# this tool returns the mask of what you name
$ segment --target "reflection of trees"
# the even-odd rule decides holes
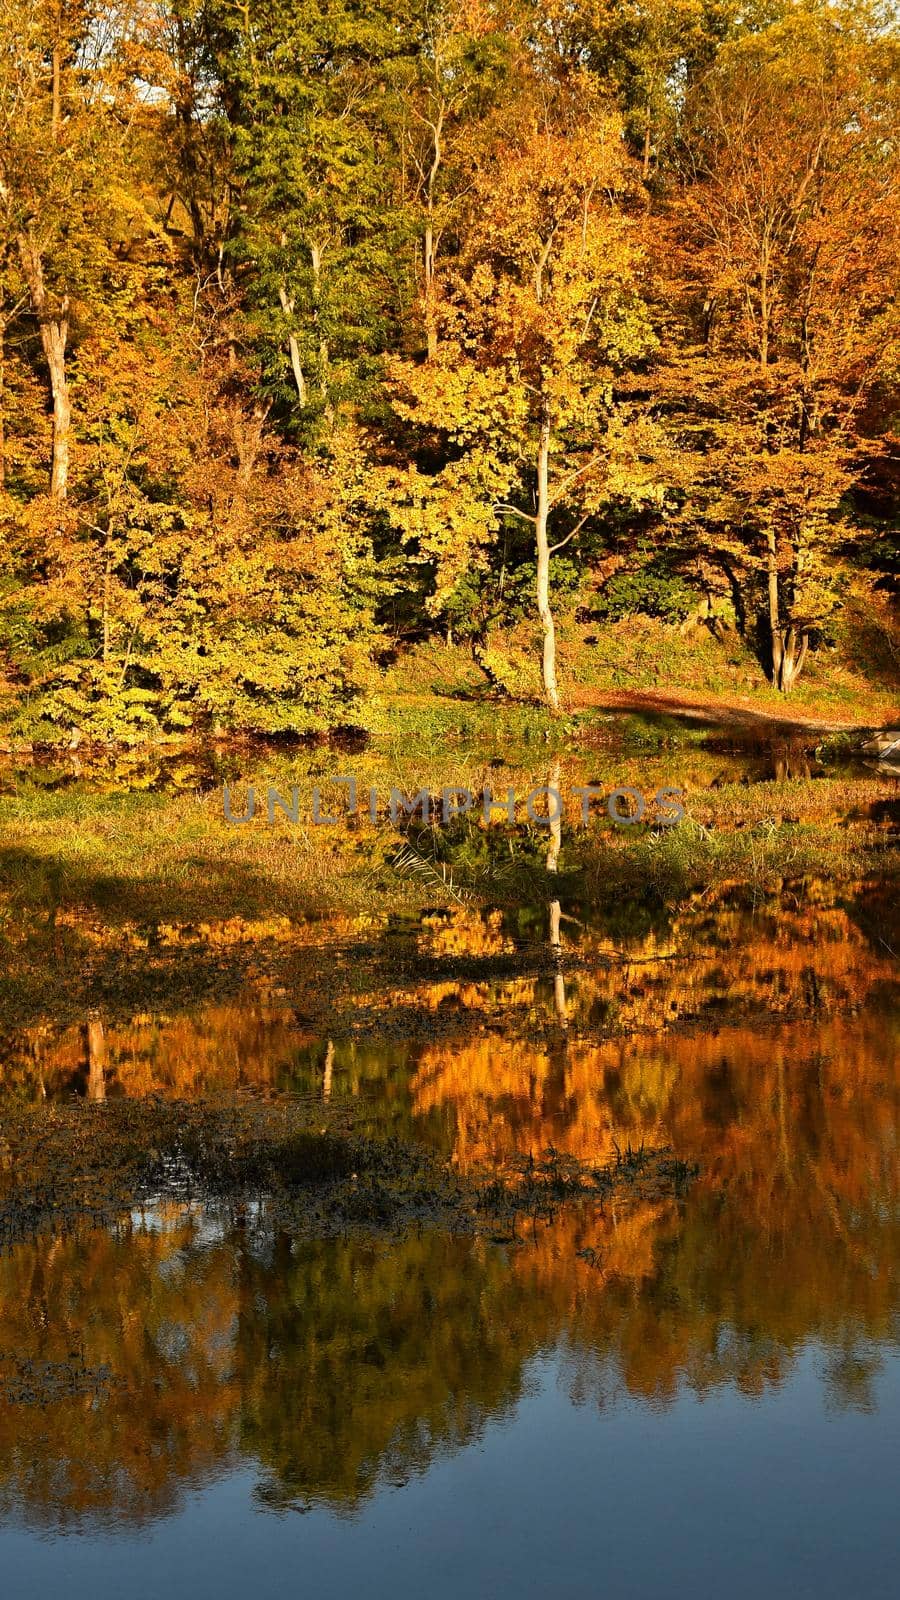
[[[96,1230],[20,1246],[0,1260],[0,1508],[18,1500],[30,1517],[57,1523],[89,1518],[143,1521],[175,1508],[180,1490],[231,1457],[239,1393],[231,1370],[235,1311],[231,1252],[220,1244],[204,1246],[196,1219],[161,1214],[151,1226],[124,1224],[115,1232]]]
[[[60,1038],[34,1030],[6,1074],[24,1092],[193,1093],[287,1083],[322,1094],[359,1096],[361,1125],[428,1136],[465,1168],[553,1147],[588,1161],[611,1161],[618,1148],[667,1145],[701,1170],[684,1200],[650,1193],[563,1212],[553,1224],[522,1228],[516,1249],[426,1233],[399,1241],[260,1244],[248,1229],[206,1238],[196,1221],[170,1218],[163,1229],[131,1227],[18,1247],[0,1261],[0,1499],[45,1520],[114,1516],[139,1520],[171,1509],[182,1485],[242,1453],[260,1463],[266,1498],[353,1507],[380,1481],[423,1468],[435,1451],[461,1445],[518,1396],[530,1357],[558,1344],[574,1395],[604,1402],[619,1390],[664,1403],[686,1383],[701,1392],[729,1383],[751,1394],[783,1379],[802,1344],[817,1339],[829,1404],[869,1406],[880,1347],[897,1338],[900,1201],[898,1022],[875,1007],[892,971],[834,896],[811,885],[809,904],[752,915],[717,897],[700,899],[662,946],[649,934],[623,948],[600,929],[577,936],[585,965],[566,974],[567,1033],[561,1046],[554,970],[489,982],[455,978],[395,991],[453,1021],[423,1043],[304,1038],[287,1007],[220,1004],[188,1017],[136,1018],[125,1028],[91,1016]],[[465,908],[426,920],[418,937],[425,950],[491,956],[508,948],[502,917]],[[47,1408],[3,1402],[3,1391],[50,1384]]]
[[[587,1160],[608,1161],[620,1147],[663,1144],[701,1166],[687,1202],[644,1202],[620,1215],[612,1204],[600,1218],[579,1211],[562,1218],[515,1260],[535,1293],[554,1296],[560,1325],[568,1325],[578,1385],[608,1386],[610,1362],[629,1390],[646,1395],[673,1393],[680,1375],[700,1390],[727,1380],[752,1391],[782,1375],[799,1343],[815,1335],[838,1353],[830,1387],[846,1397],[861,1370],[860,1339],[895,1339],[900,1255],[900,1104],[891,1039],[876,1019],[826,1023],[813,1034],[799,1025],[725,1030],[717,1036],[611,1041],[597,1047],[570,1043],[561,1082],[550,1052],[486,1040],[453,1051],[438,1045],[425,1052],[412,1089],[425,1108],[452,1103],[457,1119],[457,1153],[464,1163],[496,1162],[516,1151],[554,1147]]]
[[[431,966],[430,978],[402,982],[390,958],[376,964],[371,985],[347,996],[348,1010],[378,1011],[387,1021],[408,1016],[420,1038],[439,1019],[441,1033],[463,1039],[498,1023],[509,1038],[545,1033],[603,1040],[619,1034],[662,1032],[684,1023],[710,1028],[746,1019],[805,1016],[821,1019],[860,1008],[886,994],[896,972],[889,939],[880,938],[885,924],[861,927],[863,899],[846,901],[825,884],[806,884],[802,907],[786,889],[781,903],[756,911],[735,903],[727,892],[703,894],[674,918],[664,938],[655,929],[612,933],[606,925],[574,929],[555,899],[542,906],[532,933],[536,951],[577,956],[577,965],[565,971],[556,961],[510,976],[490,975],[490,962],[508,957],[516,948],[502,912],[463,907],[423,917],[416,938],[416,955]],[[326,1071],[333,1096],[375,1087],[405,1104],[406,1061],[416,1056],[416,1046],[394,1037],[395,1030],[351,1044],[336,1039],[329,1056],[327,1038],[314,1036],[290,1006],[263,992],[182,1014],[137,1015],[124,1025],[90,1014],[85,1023],[57,1034],[47,1026],[22,1031],[0,1046],[0,1081],[4,1091],[36,1099],[68,1092],[192,1097],[244,1088],[291,1088],[323,1093]],[[467,960],[485,964],[486,976],[452,976],[452,964]],[[551,830],[547,848],[551,882],[560,844]]]
[[[17,1036],[3,1053],[0,1080],[6,1094],[17,1089],[31,1099],[77,1091],[95,1100],[108,1094],[135,1097],[156,1093],[182,1098],[235,1090],[245,1085],[264,1087],[286,1074],[310,1037],[299,1031],[292,1009],[259,996],[253,1006],[233,1001],[207,1006],[199,1013],[136,1016],[127,1023],[115,1025],[92,1012],[83,1026],[75,1026],[56,1036],[48,1026],[27,1030]]]
[[[597,1158],[646,1139],[700,1162],[700,1175],[683,1199],[650,1191],[564,1211],[551,1223],[520,1226],[517,1248],[423,1232],[397,1241],[262,1242],[246,1227],[204,1244],[195,1222],[18,1247],[0,1263],[0,1349],[24,1356],[63,1367],[82,1346],[74,1392],[43,1409],[0,1404],[1,1494],[40,1518],[117,1515],[137,1519],[168,1510],[184,1482],[228,1461],[234,1448],[260,1464],[263,1496],[273,1504],[313,1500],[351,1509],[381,1481],[401,1479],[475,1436],[485,1421],[516,1402],[528,1360],[554,1346],[560,1350],[574,1397],[603,1403],[620,1391],[665,1404],[686,1384],[703,1393],[726,1383],[752,1394],[783,1380],[804,1343],[819,1340],[828,1403],[868,1406],[880,1349],[896,1339],[900,1256],[900,1102],[891,1043],[873,1021],[825,1023],[814,1035],[795,1023],[709,1035],[571,1043],[560,1056],[523,1044],[436,1045],[422,1056],[411,1090],[422,1116],[431,1095],[467,1159],[554,1145]],[[107,1363],[113,1378],[90,1398],[78,1376]]]
[[[427,1234],[392,1245],[347,1241],[293,1248],[282,1238],[267,1258],[243,1257],[238,1362],[243,1391],[241,1445],[265,1467],[264,1496],[273,1503],[317,1498],[337,1507],[354,1505],[379,1481],[396,1480],[426,1467],[436,1451],[461,1446],[477,1435],[485,1420],[512,1405],[520,1391],[523,1363],[551,1331],[542,1306],[507,1269],[501,1253],[482,1242]]]

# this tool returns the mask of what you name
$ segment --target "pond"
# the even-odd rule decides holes
[[[96,1118],[125,1103],[301,1108],[311,1118],[344,1118],[358,1137],[425,1148],[459,1184],[544,1159],[624,1173],[627,1181],[480,1229],[418,1217],[398,1226],[297,1232],[266,1215],[263,1200],[216,1207],[203,1193],[161,1188],[99,1223],[86,1214],[8,1237],[0,1255],[0,1557],[9,1595],[175,1597],[402,1595],[894,1595],[900,1543],[900,1009],[897,1004],[896,791],[861,768],[844,771],[841,828],[866,834],[844,870],[810,871],[808,831],[835,779],[795,754],[730,748],[721,733],[702,749],[617,752],[616,774],[652,793],[659,781],[684,782],[699,849],[707,850],[715,804],[749,842],[706,873],[651,832],[532,829],[514,873],[504,876],[510,840],[458,825],[438,837],[404,836],[432,877],[378,854],[376,905],[266,924],[233,966],[212,913],[179,924],[145,908],[127,924],[106,887],[63,890],[54,931],[9,945],[27,1004],[8,1021],[0,1054],[0,1104],[45,1126],[74,1102]],[[40,949],[74,971],[40,1005],[31,983]],[[91,956],[98,918],[116,922],[122,961]],[[685,1181],[639,1177],[647,1152],[667,1152]],[[219,982],[206,983],[208,952],[220,938]]]

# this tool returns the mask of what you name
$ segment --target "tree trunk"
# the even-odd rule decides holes
[[[65,366],[65,353],[68,329],[68,318],[64,315],[62,319],[45,324],[44,349],[50,372],[53,401],[53,426],[51,484],[51,496],[61,501],[66,499],[68,482],[71,410]],[[64,300],[64,313],[69,308]]]
[[[770,528],[767,533],[768,553],[768,607],[772,654],[772,684],[783,693],[789,693],[799,677],[807,655],[809,640],[809,633],[792,625],[785,630],[781,627],[778,586],[777,552],[775,532]]]
[[[42,347],[49,371],[53,409],[53,432],[50,494],[54,499],[66,499],[68,481],[71,410],[65,364],[69,307],[68,296],[64,295],[58,316],[53,316],[48,307],[40,255],[32,236],[22,234],[18,241],[20,257],[33,308],[38,321]]]
[[[538,500],[536,519],[537,582],[536,586],[538,611],[543,631],[542,675],[544,692],[548,707],[556,715],[561,710],[557,684],[555,626],[549,600],[550,551],[548,542],[550,425],[549,416],[545,409],[541,416],[537,464]]]
[[[5,489],[5,471],[6,467],[5,446],[5,426],[4,417],[5,395],[5,334],[6,324],[5,319],[0,318],[0,493]]]
[[[434,242],[432,221],[430,215],[425,226],[424,249],[424,304],[427,359],[432,362],[437,354],[438,343],[434,299]]]
[[[334,413],[330,398],[330,354],[328,344],[321,323],[320,298],[321,272],[321,248],[318,243],[313,243],[310,248],[314,290],[314,314],[318,335],[320,370],[320,382],[323,399],[324,415],[330,426],[333,421]]]
[[[792,627],[788,629],[783,646],[780,673],[778,686],[785,695],[790,692],[801,673],[808,649],[808,634]]]
[[[292,370],[300,406],[305,408],[307,401],[307,387],[300,357],[299,345],[295,335],[289,331],[288,336],[288,347]],[[294,300],[288,297],[286,289],[282,283],[278,290],[281,307],[286,317],[292,317],[294,309]]]
[[[772,682],[775,687],[780,687],[781,671],[783,656],[783,644],[780,623],[776,538],[774,528],[769,528],[767,533],[768,555],[768,606],[772,656]]]
[[[550,814],[550,833],[546,863],[547,874],[557,874],[562,838],[561,766],[558,760],[552,765],[548,777],[548,807]],[[549,944],[558,964],[562,953],[561,930],[561,903],[557,898],[549,902]],[[557,1020],[561,1029],[565,1031],[568,1027],[568,1016],[564,972],[557,966],[554,976],[554,1002]],[[558,807],[554,795],[560,796]]]
[[[432,159],[426,186],[426,218],[424,240],[424,303],[427,355],[429,362],[436,357],[438,344],[435,293],[436,262],[434,224],[436,181],[443,157],[442,138],[445,112],[442,106],[432,127],[433,140]]]

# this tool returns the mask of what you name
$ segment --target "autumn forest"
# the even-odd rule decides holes
[[[420,1600],[893,1598],[897,1590],[900,1361],[900,16],[896,0],[0,0],[0,1571],[11,1600],[284,1600]]]
[[[652,652],[729,652],[752,695],[843,670],[883,689],[896,686],[900,192],[897,14],[872,0],[278,0],[240,5],[237,0],[1,0],[0,86],[0,733],[14,745],[120,741],[216,732],[302,733],[366,721],[366,701],[387,669],[414,679],[432,642],[486,693],[561,709],[634,627],[648,629]]]

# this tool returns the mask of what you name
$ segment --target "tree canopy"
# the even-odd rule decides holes
[[[438,633],[463,641],[498,688],[496,630],[530,626],[550,710],[567,698],[556,652],[559,619],[647,613],[684,628],[693,614],[744,639],[763,676],[787,693],[814,652],[833,642],[851,593],[876,609],[896,595],[900,219],[897,19],[874,0],[779,0],[740,8],[731,1],[383,0],[361,9],[342,0],[178,0],[97,7],[89,0],[0,0],[0,710],[13,738],[73,743],[231,729],[301,733],[358,720],[384,651]]]

